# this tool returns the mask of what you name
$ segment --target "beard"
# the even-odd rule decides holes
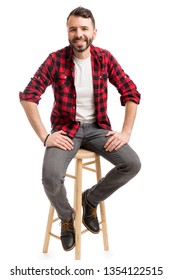
[[[84,37],[83,39],[81,38],[75,38],[72,40],[71,41],[69,40],[70,45],[73,49],[74,51],[79,52],[83,52],[88,49],[91,45],[93,41],[93,37],[91,38]],[[77,45],[76,47],[76,44],[77,42],[81,42],[81,45]]]

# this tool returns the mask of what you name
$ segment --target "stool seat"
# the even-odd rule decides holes
[[[74,209],[76,213],[75,222],[74,224],[75,228],[75,259],[80,261],[81,257],[81,234],[88,232],[88,230],[81,230],[82,219],[81,215],[82,197],[82,170],[85,169],[91,172],[96,172],[96,178],[97,182],[102,178],[101,171],[100,156],[94,152],[83,149],[79,149],[74,158],[76,162],[75,165],[75,175],[70,174],[66,173],[66,177],[74,179]],[[53,237],[59,239],[61,237],[56,234],[52,233],[52,224],[60,219],[58,217],[54,218],[55,209],[50,205],[46,230],[44,242],[43,247],[43,253],[47,253],[49,245],[50,237]],[[99,222],[101,226],[101,229],[103,237],[104,250],[109,250],[108,240],[107,227],[105,207],[104,201],[100,201],[100,217]],[[96,167],[87,167],[92,165]],[[90,161],[84,162],[89,159]]]
[[[95,158],[95,154],[96,156],[95,152],[90,151],[83,149],[79,149],[77,153],[74,158],[79,159],[84,159]]]

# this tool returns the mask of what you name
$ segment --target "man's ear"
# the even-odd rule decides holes
[[[97,34],[97,29],[94,29],[93,35],[93,39],[95,39]]]

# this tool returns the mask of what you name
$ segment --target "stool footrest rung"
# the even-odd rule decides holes
[[[52,233],[49,233],[49,235],[59,240],[60,240],[60,237],[59,236]]]
[[[93,161],[82,163],[82,167],[89,165],[95,164],[96,162],[94,159]]]
[[[90,170],[88,171],[96,172],[96,170],[92,168],[86,167],[84,165],[83,169]]]
[[[56,222],[56,221],[60,220],[58,217],[54,219],[53,219],[52,223]]]
[[[71,179],[76,179],[76,176],[68,174],[66,174],[66,177],[73,178]]]
[[[84,233],[88,232],[88,229],[84,229],[86,230],[81,231],[81,234],[85,234]]]

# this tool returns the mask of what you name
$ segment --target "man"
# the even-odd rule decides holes
[[[123,70],[111,53],[106,50],[93,46],[93,41],[96,37],[95,21],[91,11],[82,7],[78,7],[71,12],[67,19],[67,26],[69,46],[55,52],[51,53],[37,71],[23,92],[20,92],[20,101],[33,128],[40,139],[46,147],[43,166],[42,180],[46,194],[61,220],[61,240],[63,248],[67,251],[72,249],[75,245],[75,237],[74,224],[75,214],[67,199],[64,183],[65,176],[68,165],[75,155],[80,147],[93,151],[102,156],[115,166],[106,176],[95,185],[85,191],[82,196],[83,216],[83,224],[93,233],[97,233],[100,231],[96,210],[99,203],[107,198],[119,188],[125,184],[139,172],[141,166],[140,161],[137,155],[128,144],[135,119],[137,109],[140,99],[140,95],[135,85],[129,77]],[[125,106],[125,115],[121,132],[112,131],[107,112],[107,80],[115,86],[120,94],[121,104]],[[52,129],[51,134],[48,133],[40,117],[38,109],[38,104],[41,96],[49,85],[52,85],[55,99],[51,116]]]

